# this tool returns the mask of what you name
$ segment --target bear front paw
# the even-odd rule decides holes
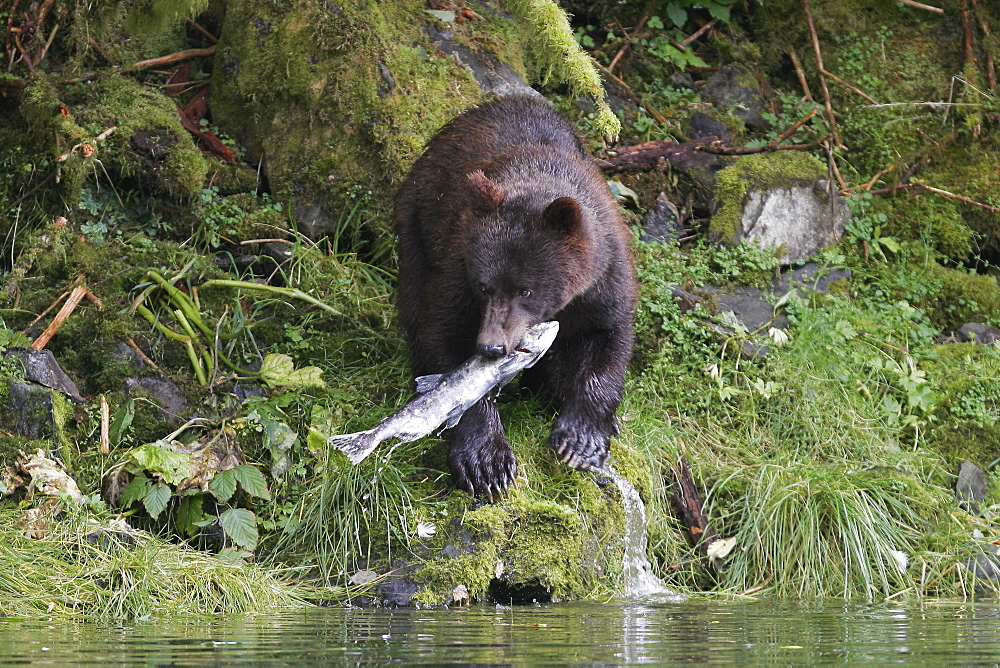
[[[453,445],[449,453],[449,464],[457,486],[474,496],[483,495],[492,503],[495,497],[500,498],[509,487],[514,483],[517,471],[516,459],[507,439],[501,435],[477,444],[460,447]]]
[[[563,461],[573,468],[580,470],[598,470],[603,468],[609,453],[609,437],[591,426],[574,424],[557,425],[551,435],[551,444]]]

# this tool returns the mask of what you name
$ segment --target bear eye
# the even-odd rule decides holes
[[[532,292],[530,289],[522,289],[519,294],[521,298],[526,298],[531,296]]]

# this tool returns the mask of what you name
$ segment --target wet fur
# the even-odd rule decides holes
[[[556,399],[558,411],[550,442],[565,461],[578,469],[600,468],[607,458],[609,438],[619,431],[615,414],[622,398],[625,369],[631,353],[636,284],[629,252],[629,234],[603,178],[570,125],[546,103],[533,98],[509,97],[487,103],[458,116],[435,136],[400,188],[395,212],[400,258],[397,304],[415,375],[447,372],[476,352],[477,344],[516,345],[526,326],[552,319],[560,321],[560,332],[553,346],[533,371]],[[488,396],[471,408],[450,432],[449,462],[457,487],[493,498],[515,482],[515,457],[504,433],[494,397]],[[520,287],[530,287],[531,298],[518,297]]]

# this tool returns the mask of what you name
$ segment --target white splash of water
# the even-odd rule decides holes
[[[624,592],[626,598],[635,599],[651,599],[668,602],[683,602],[687,597],[666,587],[654,573],[646,555],[647,543],[645,506],[639,494],[632,484],[611,467],[607,466],[603,471],[615,484],[621,493],[626,522],[624,540],[623,568]]]

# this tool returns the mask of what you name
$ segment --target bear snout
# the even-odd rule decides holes
[[[494,343],[495,344],[479,343],[477,349],[480,354],[486,357],[497,358],[506,356],[507,352],[507,348],[504,344]]]

